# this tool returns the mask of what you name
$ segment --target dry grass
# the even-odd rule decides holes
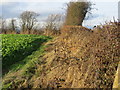
[[[46,44],[50,47],[46,48],[47,53],[42,58],[42,62],[44,62],[40,65],[37,65],[37,67],[36,71],[38,74],[37,76],[33,76],[28,79],[24,79],[26,80],[22,82],[24,83],[17,84],[19,88],[20,87],[26,87],[30,86],[32,88],[83,88],[112,88],[113,83],[115,76],[114,76],[117,69],[117,67],[120,57],[119,51],[120,45],[119,47],[120,33],[118,23],[112,23],[107,24],[102,26],[103,27],[98,27],[94,30],[90,30],[84,27],[78,26],[65,26],[61,31],[61,35],[52,41]]]
[[[18,33],[12,30],[4,30],[6,31],[2,32],[2,34],[16,34]]]
[[[45,29],[44,31],[44,35],[49,36],[55,37],[60,35],[60,33],[61,35],[60,30],[55,30]]]
[[[43,35],[44,31],[42,30],[32,30],[30,31],[26,30],[22,31],[24,30],[20,31],[20,34],[32,34],[39,35]]]
[[[103,27],[99,28],[95,31],[90,31],[90,30],[83,27],[83,28],[79,26],[80,27],[67,26],[62,30],[63,32],[54,42],[53,47],[55,48],[49,53],[45,55],[47,55],[45,59],[45,62],[46,60],[47,64],[45,64],[45,70],[43,71],[44,73],[37,82],[41,82],[37,85],[39,85],[42,87],[52,87],[56,88],[58,87],[67,88],[71,87],[72,88],[111,88],[114,80],[114,76],[119,59],[119,53],[118,49],[119,41],[118,42],[119,37],[119,33],[118,26],[115,24],[111,24],[113,25],[107,24],[109,25],[104,25]],[[48,71],[48,73],[46,72],[44,72],[44,71]],[[63,79],[63,81],[59,81],[62,79]]]
[[[114,85],[113,83],[113,88],[117,88],[120,89],[120,76],[119,78],[120,74],[120,61],[115,75]]]

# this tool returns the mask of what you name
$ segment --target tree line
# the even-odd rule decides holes
[[[55,32],[59,30],[60,30],[60,28],[64,25],[82,25],[82,23],[85,18],[87,13],[89,13],[91,9],[91,4],[92,6],[91,2],[90,2],[83,0],[83,2],[69,2],[67,5],[66,11],[66,15],[64,16],[60,14],[53,14],[49,15],[47,19],[46,20],[44,27],[44,31],[45,33],[49,33],[53,31],[55,31]],[[7,31],[12,32],[17,32],[18,34],[18,31],[23,32],[23,33],[27,31],[27,34],[32,34],[30,33],[36,30],[39,31],[41,30],[37,30],[38,24],[37,26],[38,22],[37,17],[41,15],[33,11],[25,11],[21,13],[19,17],[20,24],[19,28],[21,29],[19,30],[17,30],[18,28],[17,24],[16,19],[11,19],[9,24],[7,27],[6,22],[6,20],[1,17],[0,18],[0,33],[5,33],[6,35]]]

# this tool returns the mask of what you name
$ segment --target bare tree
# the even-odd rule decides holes
[[[25,11],[20,15],[21,25],[21,29],[24,30],[28,30],[29,32],[30,34],[30,32],[33,28],[35,25],[37,21],[37,16],[38,16],[40,15],[32,11]]]
[[[0,33],[2,33],[2,17],[0,17]]]
[[[6,20],[4,18],[0,17],[0,33],[6,33]]]
[[[16,20],[15,19],[11,19],[9,25],[9,30],[16,31],[17,26],[16,26],[15,22],[16,24]]]
[[[46,23],[45,28],[48,29],[54,30],[54,29],[58,30],[62,24],[62,15],[58,14],[53,14],[49,15],[46,21]]]
[[[45,26],[45,33],[52,33],[54,31],[58,32],[55,30],[59,30],[63,23],[63,16],[60,14],[52,14],[50,15],[49,15],[46,21]]]

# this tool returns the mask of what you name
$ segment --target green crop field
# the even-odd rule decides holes
[[[7,35],[2,35],[2,61],[3,73],[7,71],[9,71],[9,70],[11,67],[13,65],[19,62],[20,62],[26,58],[26,57],[30,55],[40,47],[41,47],[42,43],[43,43],[49,40],[50,39],[51,39],[50,37],[37,35],[20,35],[6,34]]]

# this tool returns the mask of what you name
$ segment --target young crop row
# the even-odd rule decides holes
[[[23,59],[27,56],[31,54],[33,51],[37,50],[37,48],[39,48],[42,43],[48,41],[46,40],[50,39],[49,37],[36,35],[15,35],[9,34],[7,35],[2,35],[2,61],[3,69],[6,69],[9,65],[14,64],[14,63],[19,61]]]

